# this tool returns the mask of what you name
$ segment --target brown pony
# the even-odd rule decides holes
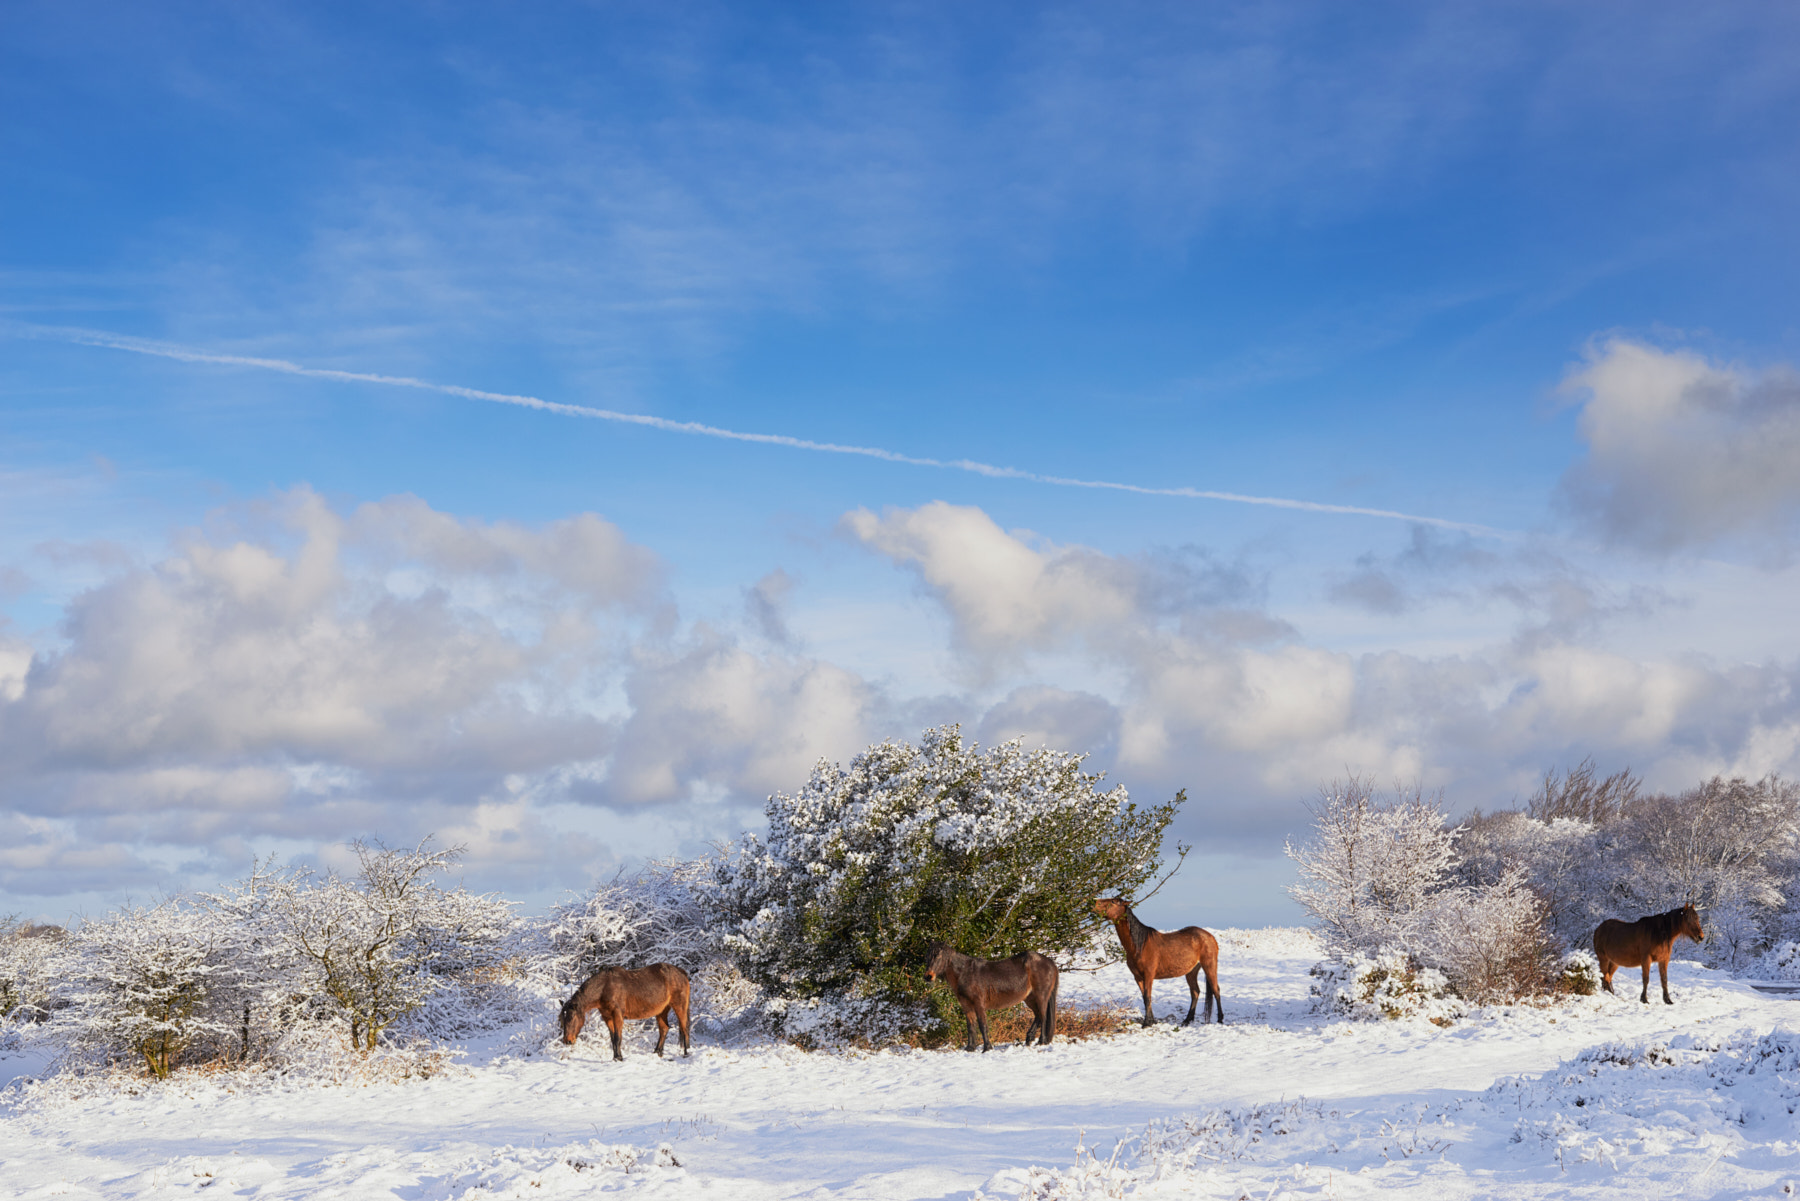
[[[609,1031],[614,1060],[622,1060],[622,1031],[624,1021],[655,1017],[660,1034],[654,1051],[662,1056],[672,1014],[677,1021],[683,1056],[689,1054],[689,977],[683,969],[663,962],[641,968],[618,968],[602,970],[589,978],[562,1007],[559,1019],[564,1043],[574,1045],[590,1013],[598,1009]]]
[[[1643,982],[1639,1002],[1647,1004],[1651,962],[1657,963],[1665,1004],[1673,1004],[1668,985],[1668,966],[1674,942],[1684,936],[1696,943],[1704,941],[1704,933],[1695,906],[1690,902],[1680,908],[1660,914],[1646,916],[1629,923],[1616,919],[1608,919],[1600,924],[1593,935],[1593,945],[1603,976],[1603,987],[1612,994],[1614,971],[1620,967],[1641,966]]]
[[[1023,1000],[1034,1016],[1023,1045],[1031,1046],[1034,1035],[1039,1035],[1039,1045],[1049,1045],[1054,1034],[1059,971],[1054,961],[1037,952],[1027,951],[1006,959],[990,960],[962,954],[939,941],[928,947],[927,981],[943,980],[954,991],[967,1019],[966,1051],[975,1051],[975,1032],[979,1026],[983,1053],[991,1049],[985,1016],[989,1010],[1007,1008]]]
[[[1218,944],[1211,932],[1193,925],[1174,932],[1157,931],[1144,924],[1121,898],[1095,899],[1094,911],[1114,923],[1129,967],[1142,993],[1144,1006],[1143,1026],[1154,1024],[1151,996],[1154,980],[1185,976],[1191,991],[1190,1009],[1181,1025],[1192,1023],[1200,995],[1198,977],[1203,970],[1206,978],[1206,1008],[1203,1023],[1212,1016],[1216,1000],[1218,1024],[1224,1023],[1223,1004],[1217,978]]]

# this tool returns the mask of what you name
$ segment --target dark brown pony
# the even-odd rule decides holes
[[[1144,924],[1121,898],[1095,899],[1094,911],[1114,923],[1130,969],[1142,993],[1144,1008],[1143,1026],[1151,1026],[1154,1021],[1151,997],[1154,980],[1185,976],[1191,990],[1190,1008],[1181,1025],[1192,1023],[1200,995],[1198,977],[1203,971],[1206,979],[1206,1008],[1202,1023],[1211,1018],[1216,1001],[1218,1023],[1224,1023],[1223,1004],[1217,978],[1218,944],[1212,933],[1194,925],[1172,932],[1158,931]]]
[[[590,977],[562,1007],[559,1019],[564,1043],[574,1045],[590,1013],[598,1009],[609,1031],[614,1060],[622,1060],[622,1033],[624,1021],[655,1017],[660,1034],[654,1051],[662,1056],[671,1015],[677,1020],[683,1055],[689,1054],[689,1012],[690,982],[686,971],[672,964],[659,963],[642,968],[618,968],[603,970]]]
[[[1665,1004],[1673,1004],[1668,985],[1668,966],[1674,942],[1684,936],[1696,943],[1703,942],[1704,934],[1695,906],[1691,902],[1678,909],[1644,917],[1629,923],[1616,919],[1607,919],[1594,932],[1593,943],[1606,991],[1613,992],[1613,973],[1619,967],[1641,966],[1643,981],[1639,1002],[1647,1004],[1651,962],[1657,963]]]
[[[1023,1042],[1030,1047],[1035,1034],[1039,1036],[1039,1045],[1049,1045],[1054,1034],[1059,971],[1054,961],[1037,952],[1027,951],[1006,959],[990,960],[962,954],[936,941],[928,949],[927,980],[943,980],[954,992],[965,1014],[968,1027],[966,1051],[975,1051],[975,1032],[979,1027],[983,1053],[991,1049],[985,1016],[989,1010],[1007,1008],[1023,1001],[1034,1017]]]

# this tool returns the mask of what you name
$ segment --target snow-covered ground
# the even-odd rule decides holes
[[[1309,1014],[1307,970],[1319,953],[1308,934],[1280,931],[1220,931],[1228,1025],[1132,1031],[1115,1038],[972,1055],[959,1051],[805,1052],[785,1045],[697,1045],[692,1058],[654,1058],[650,1024],[632,1034],[624,1064],[611,1062],[598,1024],[576,1049],[519,1053],[543,1034],[473,1046],[461,1069],[424,1081],[348,1088],[194,1076],[134,1092],[12,1088],[0,1117],[0,1197],[285,1197],[532,1198],[611,1190],[716,1198],[1315,1197],[1793,1196],[1800,1166],[1800,1002],[1761,996],[1739,981],[1681,962],[1672,971],[1677,1005],[1638,1005],[1633,981],[1623,995],[1481,1011],[1445,1030],[1423,1022],[1349,1023]],[[1123,967],[1064,977],[1063,1007],[1134,995]],[[1160,1015],[1186,1012],[1184,983],[1159,985]],[[39,1070],[31,1056],[0,1057],[0,1078]]]

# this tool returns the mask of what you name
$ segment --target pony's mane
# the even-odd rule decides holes
[[[1125,909],[1134,945],[1131,953],[1135,955],[1142,952],[1148,941],[1149,936],[1157,932],[1140,920],[1130,906],[1120,902]]]
[[[1684,915],[1688,907],[1685,905],[1666,912],[1647,916],[1640,921],[1659,939],[1672,935],[1683,926]]]

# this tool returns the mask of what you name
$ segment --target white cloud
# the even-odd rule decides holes
[[[866,545],[910,572],[947,611],[961,653],[983,672],[1008,655],[1011,677],[1030,679],[1034,667],[1078,653],[1120,684],[1105,697],[1069,693],[1045,683],[1021,685],[991,709],[981,728],[990,736],[1092,737],[1121,778],[1154,789],[1190,788],[1212,833],[1266,844],[1298,820],[1297,804],[1323,781],[1350,771],[1448,786],[1454,801],[1501,805],[1528,788],[1544,767],[1591,755],[1637,768],[1656,786],[1682,787],[1713,771],[1797,769],[1800,675],[1792,666],[1738,667],[1689,656],[1634,658],[1586,643],[1592,623],[1556,616],[1567,604],[1554,600],[1521,607],[1529,621],[1516,639],[1462,654],[1423,656],[1391,651],[1351,654],[1307,643],[1290,625],[1242,606],[1240,595],[1188,591],[1175,604],[1142,582],[1159,577],[1156,563],[1004,533],[979,511],[935,504],[876,516],[860,510],[846,516],[845,527]]]
[[[760,796],[797,787],[820,757],[845,759],[872,739],[881,702],[879,694],[857,676],[830,664],[797,657],[753,655],[722,634],[701,626],[687,645],[674,650],[640,649],[627,685],[631,708],[599,798],[625,804],[687,799],[698,788]]]
[[[1748,538],[1763,547],[1786,548],[1800,507],[1800,378],[1787,366],[1760,373],[1714,364],[1689,351],[1664,351],[1620,338],[1594,346],[1585,364],[1569,374],[1565,388],[1585,395],[1578,424],[1588,455],[1565,476],[1562,498],[1578,517],[1609,540],[1665,554]]]

